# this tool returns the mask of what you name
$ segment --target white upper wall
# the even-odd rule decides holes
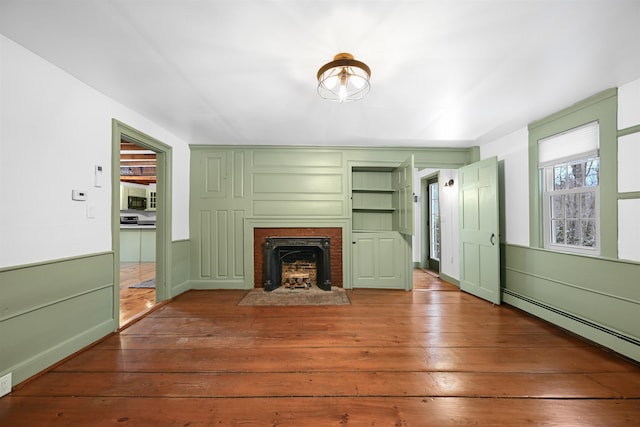
[[[640,78],[618,88],[618,129],[620,130],[640,125]]]
[[[112,117],[173,147],[173,209],[172,240],[188,238],[189,149],[187,144],[140,115],[98,92],[47,61],[0,35],[0,193],[0,268],[112,250],[111,223],[111,157]],[[95,164],[103,167],[103,186],[95,188],[93,177]],[[84,190],[88,196],[86,201],[71,201],[71,190]],[[95,218],[89,218],[87,211],[93,211]]]
[[[626,260],[640,261],[640,225],[638,221],[640,217],[640,197],[618,200],[618,257]],[[623,193],[640,192],[640,132],[618,137],[618,192]],[[618,91],[618,126],[619,130],[640,126],[640,78],[620,87]]]

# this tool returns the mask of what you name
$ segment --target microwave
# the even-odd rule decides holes
[[[147,198],[145,197],[133,196],[128,196],[128,209],[137,210],[146,210],[147,206]]]

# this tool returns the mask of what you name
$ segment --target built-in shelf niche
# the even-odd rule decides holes
[[[394,191],[392,183],[392,169],[382,168],[354,168],[352,170],[352,227],[353,231],[391,231],[393,227],[392,215],[395,210],[393,195]]]

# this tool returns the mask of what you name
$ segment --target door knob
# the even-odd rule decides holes
[[[492,246],[495,246],[495,233],[492,233],[490,238],[490,242]]]

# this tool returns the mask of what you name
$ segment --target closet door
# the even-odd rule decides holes
[[[392,176],[392,181],[394,192],[393,204],[395,209],[393,216],[393,229],[405,235],[414,235],[414,222],[413,218],[414,204],[413,176],[414,166],[414,158],[412,154],[405,162],[393,171]]]
[[[401,237],[397,232],[392,231],[388,232],[374,232],[370,233],[362,232],[353,234],[354,288],[372,288],[405,289],[404,282],[404,252],[401,245]]]

